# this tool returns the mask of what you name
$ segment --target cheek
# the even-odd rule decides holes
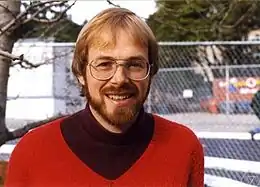
[[[96,98],[97,97],[101,96],[100,95],[100,90],[101,86],[97,83],[91,82],[88,84],[88,89],[91,96]]]
[[[149,84],[149,82],[147,81],[144,82],[136,84],[137,87],[139,92],[140,96],[145,96],[148,90]]]
[[[91,97],[96,97],[100,95],[100,89],[102,86],[102,84],[100,83],[101,82],[95,79],[91,76],[88,74],[87,73],[86,80],[86,84],[87,82],[86,86],[88,87],[89,93]]]

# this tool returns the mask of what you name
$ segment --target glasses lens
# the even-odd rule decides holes
[[[97,79],[103,80],[111,78],[116,70],[116,65],[114,61],[108,60],[97,60],[92,62],[90,66],[90,71],[93,77]]]
[[[135,60],[137,61],[132,61],[125,64],[126,70],[127,68],[128,76],[129,78],[133,80],[140,80],[146,78],[149,73],[149,63],[139,60],[141,61]]]
[[[119,64],[112,60],[99,60],[101,59],[94,61],[90,64],[90,72],[93,77],[99,80],[106,80],[112,78],[115,73]],[[150,69],[150,64],[145,61],[140,60],[136,60],[132,61],[128,61],[119,65],[123,66],[128,77],[133,80],[140,80],[144,79],[148,76]]]

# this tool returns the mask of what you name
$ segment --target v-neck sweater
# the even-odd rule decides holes
[[[204,168],[203,149],[197,137],[190,129],[185,126],[165,119],[156,115],[148,114],[142,109],[135,124],[124,134],[118,134],[109,132],[102,127],[95,119],[92,115],[88,107],[85,109],[73,115],[53,121],[45,125],[33,130],[25,135],[15,148],[10,159],[5,187],[81,187],[85,186],[104,187],[108,186],[121,187],[176,187],[184,187],[188,186],[197,187],[203,187],[204,177]]]

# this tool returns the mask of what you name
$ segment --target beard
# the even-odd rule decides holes
[[[125,83],[117,87],[113,86],[105,87],[100,90],[100,97],[98,98],[91,96],[88,87],[85,88],[85,92],[86,98],[90,106],[105,120],[111,125],[118,127],[120,127],[125,124],[129,123],[135,120],[145,101],[147,97],[149,92],[150,86],[148,86],[148,88],[145,94],[146,95],[141,96],[138,91],[137,87],[134,84],[130,83]],[[121,107],[116,108],[112,111],[108,109],[105,102],[105,98],[107,93],[119,94],[120,93],[131,93],[136,101],[133,105],[129,106]]]

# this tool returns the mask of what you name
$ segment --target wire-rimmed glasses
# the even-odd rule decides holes
[[[90,72],[92,76],[93,77],[98,80],[102,80],[102,81],[111,79],[115,74],[117,70],[118,67],[121,66],[123,67],[126,74],[129,79],[137,81],[143,80],[147,78],[150,72],[151,64],[149,64],[146,60],[140,59],[123,60],[115,59],[98,59],[91,61],[88,65],[90,68]],[[124,61],[121,63],[117,62],[119,61]]]

